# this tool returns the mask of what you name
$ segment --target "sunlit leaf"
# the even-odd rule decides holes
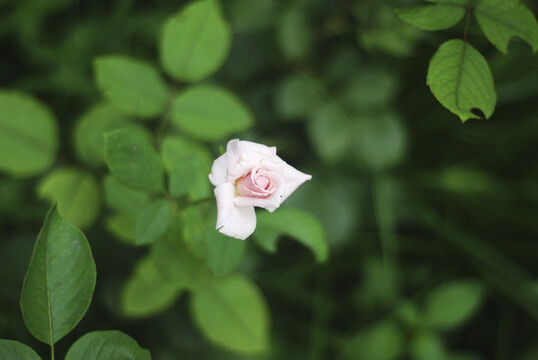
[[[4,339],[0,339],[0,359],[13,360],[39,360],[41,359],[37,353],[32,349],[26,345],[22,343],[16,341]]]
[[[126,185],[135,189],[151,192],[159,192],[163,190],[164,186],[164,172],[161,158],[146,138],[139,134],[128,129],[119,129],[105,135],[105,156],[107,164],[114,176],[120,181]]]
[[[460,325],[466,321],[477,311],[484,297],[484,288],[482,284],[474,280],[458,280],[443,284],[435,288],[428,296],[426,300],[425,318],[428,324],[433,327],[441,329],[451,329]]]
[[[21,307],[24,320],[31,333],[39,340],[48,344],[54,344],[72,330],[84,316],[90,304],[96,281],[96,272],[95,265],[89,245],[83,233],[60,216],[55,206],[48,214],[42,229],[37,239],[31,261],[24,281],[21,298]]]
[[[519,37],[528,43],[532,48],[535,53],[538,49],[538,24],[533,13],[518,0],[481,0],[474,9],[474,13],[479,24],[482,30],[490,42],[506,55],[508,51],[508,44],[512,37]]]
[[[162,156],[165,167],[170,174],[169,183],[169,191],[171,196],[176,197],[187,195],[193,200],[209,197],[210,193],[210,183],[208,180],[208,175],[211,171],[211,167],[213,159],[207,149],[197,143],[175,136],[165,138],[162,143]]]
[[[141,212],[137,220],[135,234],[135,240],[137,244],[149,244],[154,242],[160,238],[166,231],[170,223],[171,211],[170,203],[164,199],[157,199]]]
[[[351,338],[344,346],[343,352],[345,355],[344,359],[349,360],[394,360],[400,358],[405,348],[404,335],[396,323],[392,321],[388,320],[371,326],[365,327]]]
[[[229,25],[223,16],[218,0],[203,0],[190,3],[177,14],[166,21],[162,34],[160,44],[160,57],[161,63],[166,72],[179,81],[195,82],[203,79],[211,75],[220,68],[227,56],[231,45],[232,35]]]
[[[443,43],[430,61],[427,78],[427,83],[430,89],[439,102],[449,110],[458,116],[463,123],[470,118],[481,118],[470,110],[477,108],[481,110],[488,119],[495,109],[496,97],[492,76],[488,65],[483,56],[468,43],[462,40],[454,39]]]
[[[0,91],[0,171],[9,173],[15,176],[32,176],[46,171],[54,162],[59,142],[58,135],[58,126],[55,117],[49,108],[28,95],[17,92]]]
[[[206,140],[216,140],[223,139],[235,133],[244,131],[251,127],[253,123],[253,117],[248,108],[236,97],[226,89],[212,85],[200,85],[190,88],[179,94],[173,101],[171,119],[173,123],[178,129],[186,132],[198,138]]]
[[[223,347],[237,352],[251,354],[267,351],[269,340],[269,316],[267,306],[262,294],[255,284],[247,279],[239,276],[216,279],[210,282],[203,288],[193,294],[192,303],[193,314],[197,324],[206,336],[215,343]]]
[[[321,225],[318,220],[309,213],[297,209],[285,207],[277,210],[273,213],[265,212],[259,212],[257,215],[257,228],[254,235],[258,243],[265,249],[270,252],[276,252],[276,244],[281,235],[287,235],[306,246],[314,253],[315,257],[318,262],[323,262],[327,260],[329,251],[323,227]]]
[[[150,352],[140,347],[136,341],[127,335],[117,330],[109,330],[107,331],[95,331],[87,334],[78,339],[71,347],[66,355],[65,360],[100,360],[104,359],[111,360],[124,360],[128,359],[145,360],[151,360]]]
[[[136,59],[122,56],[104,56],[96,59],[94,63],[96,76],[96,82],[103,94],[111,104],[120,110],[125,113],[143,118],[149,118],[157,116],[161,114],[165,107],[168,95],[168,91],[165,83],[157,71],[152,65]]]
[[[73,168],[62,168],[54,171],[47,175],[41,182],[38,189],[40,196],[48,199],[53,204],[57,203],[59,213],[63,217],[77,227],[84,229],[91,226],[98,216],[101,204],[101,195],[99,186],[93,175]]]
[[[129,316],[136,317],[146,317],[154,315],[164,310],[173,304],[182,291],[182,287],[163,278],[153,261],[151,257],[146,257],[137,264],[133,273],[124,285],[122,292],[122,308],[124,313]]]
[[[405,22],[418,28],[425,30],[440,30],[450,28],[459,22],[464,16],[466,12],[466,7],[468,4],[468,0],[453,0],[443,1],[429,0],[435,4],[397,10],[397,15]]]

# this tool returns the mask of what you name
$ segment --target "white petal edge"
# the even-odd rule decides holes
[[[227,145],[227,151],[229,158],[229,162],[235,162],[240,160],[242,155],[248,153],[257,152],[271,157],[276,156],[276,147],[268,147],[264,145],[248,141],[241,141],[238,139],[234,139],[229,141]]]
[[[217,201],[217,207],[218,211],[217,216],[217,223],[216,228],[225,235],[244,240],[252,234],[256,227],[256,217],[254,207],[250,206],[238,206],[234,203],[235,191],[235,186],[227,182],[219,185],[213,190]]]
[[[228,162],[228,157],[226,153],[215,160],[212,166],[211,172],[209,175],[209,179],[211,183],[215,186],[219,185],[226,182],[227,178]]]
[[[288,164],[285,164],[282,170],[282,176],[285,187],[282,199],[282,201],[286,200],[298,187],[306,181],[310,180],[312,177],[311,175],[305,174],[299,171]]]

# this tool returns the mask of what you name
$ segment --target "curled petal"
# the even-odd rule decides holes
[[[227,177],[228,161],[228,155],[225,153],[215,160],[212,166],[211,172],[209,175],[209,179],[211,183],[215,186],[217,186],[227,181]]]
[[[227,152],[229,155],[229,160],[234,162],[240,160],[243,154],[254,153],[259,153],[271,157],[276,156],[276,147],[268,147],[264,145],[248,141],[242,141],[235,139],[228,142],[227,148]]]
[[[256,225],[256,219],[254,207],[250,206],[238,206],[234,203],[235,191],[235,186],[230,183],[224,183],[217,186],[214,191],[217,202],[217,207],[218,211],[217,218],[217,224],[216,228],[223,234],[243,240],[249,236],[254,232]]]
[[[284,189],[282,201],[286,199],[302,184],[306,181],[311,179],[312,177],[311,175],[305,174],[301,172],[289,165],[285,164],[282,170],[282,178],[285,185],[285,189]]]

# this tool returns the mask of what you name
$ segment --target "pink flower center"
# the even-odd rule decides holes
[[[266,198],[274,192],[276,187],[274,181],[272,172],[266,170],[258,166],[246,175],[236,180],[236,191],[240,196],[260,198]]]

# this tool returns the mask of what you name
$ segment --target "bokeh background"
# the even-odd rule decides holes
[[[486,41],[476,23],[471,21],[468,40],[485,56],[492,70],[499,101],[490,120],[470,120],[464,124],[435,100],[425,83],[428,62],[442,41],[462,36],[463,24],[441,32],[422,32],[403,23],[392,13],[395,8],[421,3],[410,0],[223,0],[221,6],[233,30],[233,45],[225,64],[210,80],[229,88],[243,100],[255,115],[255,127],[237,136],[276,146],[282,159],[314,177],[285,203],[312,212],[323,224],[330,249],[330,259],[320,266],[303,246],[289,239],[280,239],[277,254],[267,254],[251,241],[239,270],[258,284],[268,303],[271,319],[271,347],[265,355],[240,355],[211,344],[197,329],[189,313],[188,299],[184,297],[163,312],[144,319],[133,319],[121,312],[120,288],[146,250],[124,244],[109,231],[104,220],[110,212],[104,206],[98,219],[85,233],[91,245],[99,273],[91,308],[77,328],[57,345],[57,354],[63,354],[74,340],[90,330],[118,329],[132,336],[157,359],[239,359],[379,360],[402,359],[425,360],[538,360],[538,58],[524,42],[514,39],[506,56]],[[76,155],[74,131],[82,114],[103,98],[95,84],[92,62],[99,55],[120,54],[158,63],[158,39],[164,20],[189,2],[176,0],[0,0],[0,88],[25,91],[48,105],[60,122],[59,152],[53,168],[68,166],[88,169]],[[25,342],[46,358],[49,350],[26,331],[19,307],[20,292],[34,242],[50,203],[40,197],[36,188],[45,175],[21,178],[5,174],[0,176],[0,337]],[[537,15],[538,5],[535,1],[521,1]],[[97,178],[105,175],[107,169],[91,169]],[[158,122],[143,124],[154,131]]]

